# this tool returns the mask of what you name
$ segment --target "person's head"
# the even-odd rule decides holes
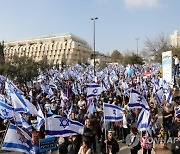
[[[115,102],[117,102],[117,98],[115,96],[114,101]]]
[[[146,131],[142,131],[142,137],[146,137]]]
[[[131,130],[132,135],[133,134],[137,134],[138,132],[137,128],[136,127],[132,127]]]
[[[72,112],[70,116],[72,120],[74,120],[76,116],[75,112]]]
[[[152,102],[150,102],[150,107],[153,108],[154,108],[154,103]]]
[[[156,124],[158,130],[160,130],[162,126],[161,125],[159,122]]]
[[[173,58],[177,58],[177,55],[174,55]]]
[[[83,148],[87,149],[87,151],[90,147],[89,143],[87,139],[83,139],[82,144]]]
[[[170,112],[171,110],[171,104],[167,103],[165,106],[165,110],[166,112]]]
[[[86,127],[89,127],[91,124],[90,119],[86,119],[86,123],[85,121]]]
[[[113,131],[111,130],[109,130],[107,135],[107,139],[111,141],[113,138]]]
[[[82,113],[82,109],[79,109],[78,112],[80,115]]]

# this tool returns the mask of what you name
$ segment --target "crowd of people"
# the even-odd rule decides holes
[[[41,73],[38,78],[31,83],[23,85],[14,81],[14,85],[18,90],[22,92],[24,97],[30,101],[36,108],[40,107],[45,118],[47,114],[52,114],[59,115],[63,117],[67,117],[73,120],[78,121],[84,125],[84,133],[65,137],[56,137],[57,143],[57,150],[61,154],[81,154],[102,153],[115,154],[122,150],[118,142],[121,141],[130,148],[131,154],[137,154],[140,149],[142,149],[144,154],[151,154],[153,148],[156,152],[156,147],[154,146],[154,142],[149,142],[148,138],[162,139],[158,144],[162,145],[162,148],[167,148],[168,142],[170,138],[179,138],[172,144],[172,152],[176,154],[180,153],[180,95],[175,96],[174,91],[163,81],[160,73],[158,63],[150,66],[145,65],[141,66],[137,65],[119,66],[109,66],[102,70],[98,69],[96,71],[96,75],[94,78],[93,67],[83,66],[78,65],[65,68],[58,70],[51,70]],[[146,130],[140,131],[137,127],[138,116],[143,108],[128,109],[128,105],[132,89],[137,90],[146,100],[150,110],[151,119],[150,134]],[[21,115],[32,128],[32,130],[26,132],[32,137],[33,153],[40,153],[39,144],[40,139],[44,139],[46,136],[45,120],[38,130],[37,127],[37,115],[22,112]],[[123,108],[123,120],[114,122],[104,122],[103,103],[109,103]],[[90,100],[94,103],[93,111],[89,109],[89,99],[87,95],[87,83],[97,83],[102,89],[101,93]],[[12,106],[11,99],[8,94],[8,90],[6,86],[7,78],[1,76],[0,89],[1,96],[5,98],[7,103]],[[0,134],[2,139],[6,132],[9,122],[10,121],[0,118]],[[167,98],[169,93],[172,93],[172,99]],[[163,92],[160,99],[159,96],[158,98],[160,90]],[[15,119],[11,119],[11,123],[16,123]],[[158,119],[161,114],[162,116],[162,122]],[[138,144],[133,144],[136,142],[136,138],[138,138]],[[126,136],[130,136],[129,140]]]

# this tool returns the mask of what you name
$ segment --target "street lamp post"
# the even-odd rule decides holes
[[[137,44],[137,56],[138,54],[138,44],[139,38],[136,38]]]
[[[95,21],[99,18],[97,17],[93,18],[90,19],[93,20],[94,30],[93,34],[94,32],[94,58],[93,56],[94,60],[94,76],[96,76],[95,65]]]

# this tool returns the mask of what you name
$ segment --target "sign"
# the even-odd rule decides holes
[[[50,138],[41,139],[39,144],[40,150],[40,152],[45,152],[51,150],[56,149],[56,144],[55,137],[48,137]]]
[[[162,67],[163,81],[164,79],[167,83],[172,84],[173,79],[172,76],[172,51],[166,51],[168,52],[163,52],[162,55]]]

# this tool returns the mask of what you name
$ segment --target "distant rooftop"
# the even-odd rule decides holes
[[[39,41],[46,41],[50,39],[50,40],[57,41],[55,40],[59,41],[60,38],[64,38],[65,41],[73,41],[86,45],[88,45],[88,42],[78,36],[71,33],[66,33],[68,34],[55,35],[43,36],[32,38],[25,39],[23,40],[9,41],[4,43],[5,45],[8,44],[14,44],[19,43]]]

